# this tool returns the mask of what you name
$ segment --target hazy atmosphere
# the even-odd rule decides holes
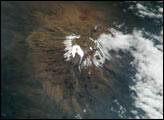
[[[163,1],[130,1],[119,2],[81,1],[39,1],[13,2],[1,1],[1,118],[6,119],[38,118],[55,119],[147,119],[163,119]]]

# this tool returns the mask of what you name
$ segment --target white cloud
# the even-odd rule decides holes
[[[130,88],[136,91],[138,97],[134,97],[136,107],[140,108],[144,111],[145,111],[148,118],[162,118],[163,116],[163,51],[157,49],[157,46],[154,46],[153,42],[151,40],[144,38],[142,34],[144,31],[133,30],[133,34],[124,34],[121,32],[112,29],[112,34],[113,32],[114,37],[110,34],[101,34],[98,40],[102,47],[103,51],[105,51],[105,53],[108,53],[108,51],[113,50],[117,51],[120,49],[125,50],[129,50],[135,58],[134,62],[133,60],[133,66],[134,64],[137,68],[137,72],[138,71],[135,76],[134,82],[136,82],[136,86],[130,86]],[[136,48],[136,51],[130,48],[132,47]],[[144,118],[145,116],[141,117]],[[160,37],[156,38],[157,39]]]
[[[137,66],[138,72],[136,75],[136,80],[135,78],[136,84],[136,85],[130,87],[133,89],[137,92],[138,97],[134,99],[136,99],[136,105],[144,110],[150,118],[162,118],[163,116],[163,72],[163,52],[154,47],[152,42],[142,37],[142,34],[136,31],[133,33],[137,41],[136,45],[137,51],[132,51],[132,52],[135,57],[134,65],[135,63]],[[160,93],[162,95],[157,95]]]
[[[159,8],[159,12],[163,13],[163,8]]]
[[[142,4],[138,3],[136,5],[137,8],[145,11],[147,10],[146,7],[145,8]]]
[[[78,114],[74,117],[77,119],[81,119],[83,118],[79,115],[81,114]]]
[[[163,7],[159,6],[154,6],[152,10],[152,7],[148,6],[149,5],[144,5],[141,3],[137,3],[134,5],[130,5],[128,9],[130,9],[135,12],[133,13],[138,16],[143,18],[146,17],[153,18],[154,20],[154,18],[158,20],[162,20],[163,22]],[[155,7],[157,8],[154,8]]]

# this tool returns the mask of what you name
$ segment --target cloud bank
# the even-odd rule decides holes
[[[114,29],[111,29],[113,36],[110,34],[101,34],[98,40],[100,44],[102,47],[103,51],[108,51],[113,50],[117,51],[121,49],[122,50],[127,50],[131,52],[135,59],[131,64],[136,67],[138,72],[136,74],[132,79],[136,84],[132,86],[129,87],[137,93],[137,97],[132,96],[135,100],[135,105],[137,108],[141,108],[142,110],[146,112],[146,116],[141,117],[144,118],[163,118],[163,49],[157,49],[160,48],[158,47],[163,48],[163,42],[157,46],[155,46],[151,39],[148,39],[143,36],[143,34],[146,31],[134,30],[132,34],[124,34],[121,32]],[[162,33],[160,37],[157,37],[154,34],[154,38],[159,40],[160,42],[163,35]],[[136,118],[140,118],[138,115],[139,113],[135,110]],[[131,49],[134,48],[136,49]]]

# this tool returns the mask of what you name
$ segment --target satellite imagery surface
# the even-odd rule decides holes
[[[163,1],[70,1],[1,1],[1,119],[61,119],[163,119]]]

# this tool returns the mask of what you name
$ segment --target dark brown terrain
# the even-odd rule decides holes
[[[127,76],[122,72],[121,63],[125,66],[133,59],[130,55],[126,62],[115,58],[115,54],[113,52],[113,58],[105,63],[103,68],[99,68],[95,66],[88,67],[80,72],[77,65],[78,56],[73,60],[69,61],[65,61],[64,52],[65,54],[63,41],[65,40],[67,35],[74,34],[83,36],[80,39],[78,44],[85,50],[89,50],[89,46],[93,45],[91,44],[88,38],[90,37],[97,39],[101,33],[107,32],[107,29],[110,25],[110,17],[109,15],[110,7],[109,3],[75,2],[2,2],[2,40],[3,41],[1,60],[2,69],[1,86],[2,89],[1,94],[2,99],[1,106],[2,104],[1,111],[2,109],[1,117],[6,118],[74,118],[78,114],[84,118],[107,118],[110,116],[114,118],[118,117],[107,108],[110,106],[110,99],[112,100],[116,94],[119,95],[120,88],[118,87],[120,83],[115,80],[118,76]],[[94,29],[94,25],[100,25],[100,29],[96,31]],[[108,106],[104,110],[103,106]],[[91,55],[93,51],[88,53]],[[91,70],[91,74],[87,73]],[[16,7],[18,8],[11,8]]]

